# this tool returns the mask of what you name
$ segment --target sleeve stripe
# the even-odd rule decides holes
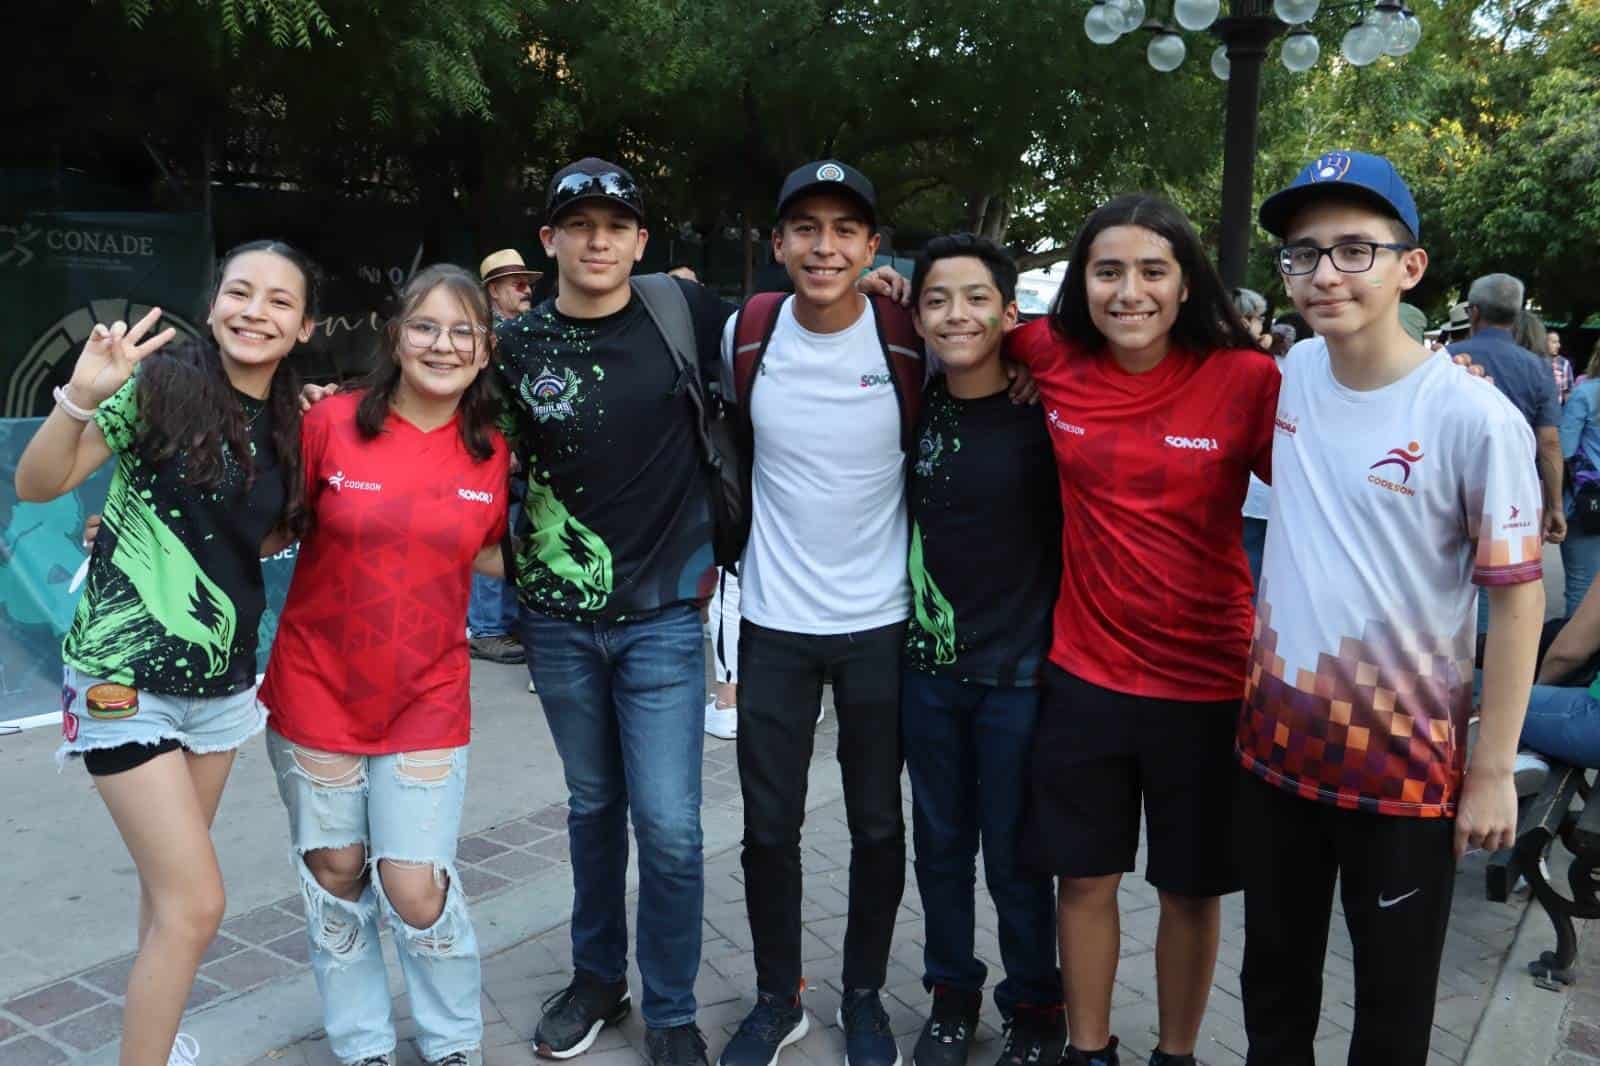
[[[1475,568],[1472,577],[1473,583],[1485,587],[1512,585],[1526,583],[1543,579],[1542,563],[1538,558],[1508,566],[1480,566]]]

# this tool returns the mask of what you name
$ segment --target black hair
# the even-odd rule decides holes
[[[163,462],[182,452],[186,457],[185,482],[198,488],[214,488],[224,480],[230,459],[243,469],[247,491],[254,481],[255,472],[245,411],[227,375],[216,339],[208,328],[199,338],[170,353],[156,353],[147,358],[139,370],[138,408],[144,428],[137,445],[141,455],[149,461]],[[275,369],[266,401],[273,420],[273,439],[285,492],[285,507],[276,525],[295,536],[303,531],[305,515],[304,488],[301,473],[299,379],[286,360]],[[316,317],[321,275],[307,255],[282,240],[255,240],[231,248],[218,261],[203,315],[208,318],[230,263],[240,255],[267,251],[288,261],[301,273],[305,287],[303,318]]]
[[[988,269],[995,287],[999,292],[1005,305],[1015,301],[1018,273],[1014,259],[1005,249],[992,240],[966,232],[935,237],[927,243],[915,263],[911,285],[911,304],[913,308],[917,306],[928,275],[935,262],[946,258],[969,257],[979,259]]]
[[[383,328],[375,365],[360,386],[366,390],[357,407],[357,426],[364,439],[373,439],[382,432],[402,375],[400,358],[405,322],[436,287],[444,287],[457,298],[477,325],[486,331],[483,341],[492,357],[494,339],[488,303],[481,282],[470,272],[450,264],[435,264],[420,271],[409,281],[399,295],[399,307]],[[501,409],[491,366],[482,368],[460,398],[458,430],[468,453],[480,463],[493,455],[493,431]]]
[[[1118,196],[1092,212],[1073,241],[1068,268],[1049,315],[1052,330],[1061,338],[1095,351],[1104,347],[1107,341],[1090,317],[1087,296],[1087,277],[1090,248],[1102,231],[1117,226],[1139,226],[1168,241],[1188,290],[1169,335],[1173,341],[1203,358],[1214,350],[1229,348],[1257,349],[1257,343],[1247,329],[1191,224],[1176,206],[1157,196],[1140,193]]]

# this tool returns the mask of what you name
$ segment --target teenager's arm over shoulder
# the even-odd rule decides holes
[[[1011,330],[1005,337],[1002,352],[1002,358],[1026,367],[1035,374],[1054,357],[1061,344],[1052,332],[1047,318],[1040,318]]]

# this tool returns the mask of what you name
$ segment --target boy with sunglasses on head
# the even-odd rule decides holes
[[[1288,294],[1318,336],[1295,346],[1284,360],[1273,451],[1273,495],[1237,750],[1247,776],[1239,808],[1247,939],[1241,976],[1250,1065],[1312,1064],[1334,884],[1338,884],[1355,953],[1355,1012],[1349,1063],[1400,1066],[1425,1063],[1456,862],[1470,848],[1508,847],[1517,821],[1512,769],[1543,616],[1539,528],[1540,489],[1534,475],[1532,438],[1524,420],[1490,383],[1468,377],[1405,334],[1399,315],[1400,298],[1420,281],[1427,266],[1412,196],[1391,163],[1381,157],[1338,151],[1317,159],[1261,206],[1261,225],[1285,241],[1277,256]],[[1465,755],[1473,676],[1476,586],[1484,586],[1494,606],[1485,659],[1480,735],[1469,766]]]

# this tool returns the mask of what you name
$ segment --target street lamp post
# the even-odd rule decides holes
[[[1185,59],[1186,47],[1179,30],[1210,31],[1223,42],[1211,55],[1211,71],[1229,83],[1226,98],[1219,268],[1224,283],[1235,288],[1244,282],[1253,227],[1253,177],[1259,113],[1261,68],[1273,39],[1287,34],[1279,53],[1284,66],[1297,74],[1310,69],[1319,60],[1320,44],[1308,24],[1319,11],[1355,11],[1357,18],[1343,36],[1340,49],[1343,60],[1357,67],[1369,65],[1383,55],[1404,56],[1414,49],[1422,34],[1421,25],[1403,0],[1340,0],[1324,5],[1318,0],[1230,0],[1228,16],[1219,20],[1220,0],[1149,0],[1168,7],[1166,19],[1147,9],[1146,0],[1095,0],[1085,18],[1085,32],[1095,44],[1108,45],[1137,30],[1150,33],[1146,59],[1151,67],[1163,73],[1175,70]]]

